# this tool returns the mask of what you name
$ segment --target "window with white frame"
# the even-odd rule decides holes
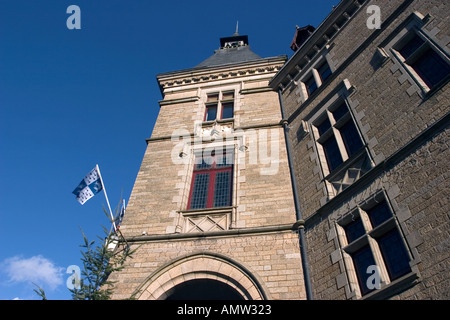
[[[410,76],[423,92],[427,93],[450,79],[450,55],[448,50],[445,45],[439,45],[439,41],[431,35],[422,27],[427,19],[416,12],[407,19],[404,26],[387,44],[385,48],[398,63],[406,74]]]
[[[232,119],[234,116],[234,105],[235,91],[220,91],[216,92],[207,94],[207,97],[205,105],[205,110],[204,121],[211,121],[223,119]]]
[[[352,289],[356,291],[357,297],[361,297],[387,285],[411,272],[410,262],[412,258],[398,224],[394,213],[385,194],[380,192],[369,201],[353,209],[336,223],[339,236],[339,240],[343,253],[344,261]],[[380,285],[378,289],[369,278],[374,276],[374,270],[376,270]]]

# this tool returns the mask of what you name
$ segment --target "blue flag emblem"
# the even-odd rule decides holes
[[[76,198],[79,203],[83,205],[84,203],[98,193],[103,189],[102,183],[99,172],[98,172],[96,167],[88,173],[72,193],[76,195]]]

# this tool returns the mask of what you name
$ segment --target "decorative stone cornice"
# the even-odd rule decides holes
[[[159,74],[156,76],[162,92],[167,89],[175,88],[184,86],[193,85],[214,81],[221,81],[229,79],[237,79],[252,76],[257,76],[266,75],[270,78],[281,69],[287,58],[285,55],[276,57],[262,59],[230,65],[206,68],[197,68]]]
[[[281,69],[281,65],[279,66],[268,66],[261,68],[255,68],[244,70],[237,71],[231,70],[224,72],[198,76],[194,75],[186,77],[175,79],[169,79],[165,81],[160,83],[161,87],[164,89],[178,86],[183,85],[193,84],[202,82],[206,82],[225,79],[243,77],[251,75],[259,75],[263,74],[274,73]]]

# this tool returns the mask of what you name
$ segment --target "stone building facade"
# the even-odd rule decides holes
[[[448,3],[440,0],[342,0],[317,28],[299,28],[292,46],[296,51],[288,60],[286,56],[261,58],[250,50],[247,37],[237,34],[221,40],[220,48],[209,58],[194,68],[156,75],[163,96],[159,114],[131,195],[121,231],[130,247],[139,249],[122,272],[111,275],[110,279],[116,281],[114,299],[193,299],[449,299],[450,275],[449,238],[449,96],[450,60]]]
[[[351,0],[341,2],[299,48],[270,82],[270,86],[279,92],[289,129],[289,146],[306,235],[306,248],[311,275],[311,285],[314,299],[450,299],[449,159],[449,109],[450,41],[449,5],[446,1],[436,0],[377,1]],[[381,23],[376,27],[377,17]]]
[[[269,81],[286,61],[286,56],[263,58],[251,51],[247,37],[236,33],[232,37],[222,38],[220,48],[209,58],[194,68],[156,75],[164,98],[160,103],[160,111],[129,200],[126,214],[120,230],[129,245],[138,250],[122,272],[110,275],[111,280],[116,281],[114,299],[138,298],[145,299],[305,299],[305,294],[301,259],[297,233],[291,230],[295,219],[293,199],[283,133],[278,95],[268,85]]]

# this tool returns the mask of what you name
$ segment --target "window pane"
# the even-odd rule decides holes
[[[385,221],[391,218],[392,214],[386,201],[383,201],[383,202],[368,210],[366,210],[369,216],[373,228],[377,227],[378,226]]]
[[[231,170],[225,171],[216,173],[215,180],[214,202],[213,207],[217,207],[230,206],[231,204]]]
[[[344,228],[348,243],[350,243],[357,239],[366,233],[366,232],[361,220],[358,216],[357,220],[354,221],[346,225]]]
[[[305,81],[305,83],[308,93],[308,95],[310,95],[318,88],[314,78],[312,75],[308,80]]]
[[[369,246],[366,246],[361,249],[353,254],[352,255],[353,260],[358,279],[359,284],[362,295],[364,295],[370,292],[375,289],[368,289],[367,284],[367,279],[371,274],[367,272],[367,268],[372,265],[376,265],[371,251]]]
[[[318,70],[318,71],[323,82],[332,74],[331,70],[328,64],[328,63],[325,62]]]
[[[331,129],[331,124],[327,116],[318,126],[316,126],[318,130],[319,134],[320,135],[321,135],[326,132],[330,127]]]
[[[322,144],[326,158],[329,169],[331,171],[338,167],[343,161],[340,151],[335,138],[334,135],[327,140],[323,143]]]
[[[407,42],[399,51],[402,56],[403,56],[405,60],[413,54],[424,42],[424,40],[417,35],[415,35],[412,39]]]
[[[213,160],[211,156],[204,156],[202,157],[196,157],[195,161],[196,165],[196,170],[203,170],[211,168]]]
[[[228,119],[233,118],[233,103],[226,103],[228,104],[223,104],[222,109],[222,119]]]
[[[219,95],[217,94],[210,94],[212,95],[208,95],[207,98],[207,103],[212,102],[217,102],[218,100]]]
[[[222,100],[230,100],[234,99],[234,92],[224,92],[223,95]]]
[[[336,122],[340,119],[346,114],[347,114],[349,110],[348,109],[347,105],[344,103],[343,102],[340,106],[333,111],[332,112],[334,118]]]
[[[409,264],[409,257],[406,250],[405,246],[397,229],[392,230],[392,231],[378,239],[379,246],[385,262],[391,280],[394,280],[411,271]]]
[[[218,167],[222,167],[231,166],[233,163],[233,153],[228,153],[226,154],[218,154],[216,160],[216,166]]]
[[[215,106],[208,106],[206,110],[206,116],[205,121],[208,121],[215,120],[217,115],[217,107]]]
[[[433,49],[429,48],[425,53],[423,53],[417,61],[411,64],[411,67],[414,69],[427,85],[427,86],[431,88],[438,84],[442,80],[448,76],[450,72],[450,66],[446,62]]]
[[[363,144],[357,130],[355,125],[354,125],[353,121],[349,120],[345,125],[340,128],[340,132],[346,148],[348,155],[350,156],[358,151],[363,145]]]
[[[191,196],[191,200],[190,209],[195,209],[206,208],[207,204],[208,193],[210,173],[202,173],[200,174],[195,174],[192,193]]]

